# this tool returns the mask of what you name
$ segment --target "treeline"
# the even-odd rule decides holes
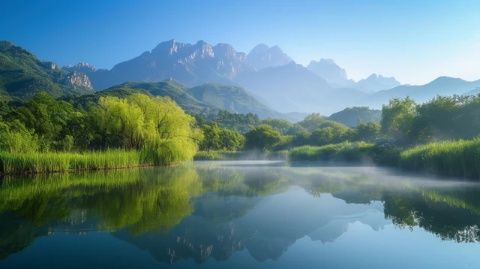
[[[80,169],[98,169],[144,165],[162,165],[191,159],[200,149],[202,158],[219,158],[223,156],[211,152],[229,152],[229,156],[237,156],[231,152],[247,151],[268,152],[270,156],[287,156],[294,160],[336,160],[355,161],[368,159],[377,163],[395,165],[416,170],[426,170],[443,174],[472,177],[480,173],[468,167],[459,170],[458,160],[476,167],[480,167],[478,139],[471,143],[463,140],[470,140],[480,134],[480,96],[469,96],[438,97],[424,104],[417,104],[411,99],[394,99],[384,106],[380,123],[362,123],[352,128],[317,114],[312,114],[296,124],[282,119],[259,119],[255,114],[235,114],[223,111],[212,117],[205,118],[200,115],[188,115],[171,99],[164,97],[154,97],[146,94],[120,91],[63,99],[56,99],[44,92],[39,93],[27,102],[9,101],[0,101],[0,173],[11,171],[59,171]],[[444,171],[453,165],[457,167],[449,172]],[[53,155],[60,152],[68,152],[73,154]],[[104,153],[103,158],[97,157],[100,153]]]
[[[480,143],[474,138],[480,135],[480,96],[453,96],[451,97],[437,97],[427,103],[417,104],[409,98],[392,100],[382,108],[382,115],[380,123],[362,123],[353,128],[327,119],[318,114],[311,114],[302,121],[294,123],[279,119],[255,120],[247,120],[238,115],[230,118],[229,125],[235,127],[231,122],[235,121],[242,125],[246,122],[252,125],[250,129],[242,134],[236,131],[235,136],[225,141],[237,141],[233,143],[203,143],[201,150],[252,150],[272,152],[288,152],[287,156],[292,160],[351,161],[368,161],[380,164],[402,167],[411,170],[426,171],[442,175],[472,178],[480,178]],[[209,141],[233,135],[225,135],[209,136],[207,130],[205,138]],[[206,126],[222,129],[222,121],[204,124]],[[203,155],[204,158],[217,157],[216,155]],[[228,113],[222,115],[223,119],[228,118]]]
[[[198,126],[202,126],[205,139],[201,146],[201,150],[238,150],[245,149],[268,150],[281,150],[305,145],[320,146],[345,142],[363,141],[378,144],[387,144],[402,148],[441,140],[464,139],[470,139],[480,134],[480,96],[454,96],[452,97],[438,97],[429,102],[422,104],[416,104],[412,99],[394,99],[382,107],[382,115],[380,123],[371,122],[361,123],[352,128],[314,113],[297,123],[293,123],[282,119],[271,119],[261,120],[253,114],[242,115],[225,112],[220,112],[215,118],[207,120],[197,115]]]
[[[132,94],[122,98],[114,96],[102,96],[81,107],[73,101],[58,100],[43,92],[36,95],[30,100],[24,103],[12,103],[2,106],[0,118],[0,147],[2,172],[15,167],[31,171],[43,170],[52,171],[72,169],[78,165],[79,159],[86,163],[81,166],[95,169],[150,164],[161,165],[191,159],[197,151],[197,144],[202,138],[201,131],[195,127],[195,119],[186,113],[169,98],[153,97],[142,94]],[[98,151],[105,152],[103,157],[100,153],[94,154],[88,158],[65,154],[59,157],[51,154],[53,152],[83,152]],[[123,158],[119,155],[132,156],[131,151],[139,152],[138,158]],[[106,156],[110,156],[109,160],[98,161]],[[51,153],[40,155],[33,153]]]

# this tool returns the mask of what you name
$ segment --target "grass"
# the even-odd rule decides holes
[[[141,153],[137,151],[113,150],[97,152],[74,153],[58,152],[46,152],[42,153],[38,152],[28,153],[0,153],[0,174],[27,174],[46,173],[91,170],[98,170],[135,167],[152,164],[151,162],[141,157]]]
[[[414,147],[401,152],[399,163],[400,167],[405,169],[417,171],[423,171],[439,175],[461,177],[465,178],[480,179],[480,137],[472,140],[462,140],[437,142]]]
[[[369,143],[363,142],[344,142],[342,143],[325,145],[323,146],[303,146],[292,149],[289,153],[289,159],[293,161],[363,161],[370,160],[374,149],[374,145]]]
[[[286,160],[288,156],[288,150],[283,150],[279,151],[268,152],[246,151],[198,151],[194,157],[194,160],[263,160],[267,159],[272,160]]]

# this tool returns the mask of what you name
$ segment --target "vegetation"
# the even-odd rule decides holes
[[[328,117],[328,119],[344,124],[350,127],[355,127],[360,124],[375,123],[379,123],[381,119],[382,115],[380,110],[369,109],[368,107],[350,107],[352,108],[347,108],[343,110],[333,114]]]
[[[72,103],[54,98],[45,92],[40,92],[30,100],[13,108],[4,116],[5,120],[0,121],[0,150],[1,174],[60,172],[72,170],[118,168],[153,164],[164,165],[193,158],[197,150],[197,145],[202,138],[201,131],[194,126],[195,122],[194,118],[187,114],[170,99],[162,97],[153,97],[138,93],[134,93],[122,98],[111,96],[103,96],[88,105],[87,109],[77,107]]]
[[[295,148],[290,151],[289,156],[290,160],[297,161],[302,161],[306,160],[311,161],[368,161],[366,160],[372,161],[371,158],[373,152],[374,146],[373,144],[362,142],[355,142],[353,143],[347,142],[336,144],[331,144],[323,146],[303,146]]]
[[[118,168],[125,168],[153,164],[152,161],[138,151],[110,150],[109,151],[97,152],[72,153],[64,152],[39,152],[17,153],[0,153],[0,174],[24,174],[45,173],[87,170],[98,170]]]
[[[203,134],[204,136],[202,141],[200,144],[200,149],[206,151],[217,150],[232,151],[236,151],[242,149],[245,143],[245,139],[243,135],[236,131],[231,129],[226,128],[222,128],[216,123],[212,123],[210,124],[204,124],[202,127]]]
[[[468,178],[480,178],[480,137],[472,140],[443,141],[431,143],[414,147],[401,152],[400,157],[400,166],[409,170],[424,171],[447,176],[452,176]]]
[[[153,83],[129,82],[95,93],[90,88],[73,84],[71,69],[60,69],[53,64],[39,61],[30,53],[7,42],[0,42],[0,143],[1,173],[30,173],[154,165],[164,165],[192,159],[209,159],[251,157],[246,151],[254,151],[257,157],[283,157],[287,154],[293,160],[374,160],[378,163],[448,175],[478,178],[476,150],[480,133],[480,96],[437,97],[427,103],[417,104],[411,99],[393,99],[379,111],[361,107],[349,108],[326,117],[316,113],[306,116],[301,122],[293,123],[283,119],[258,117],[281,117],[258,103],[241,88],[207,84],[189,89],[171,80]],[[253,110],[258,114],[246,113]]]
[[[30,98],[40,91],[46,91],[50,94],[57,97],[65,95],[77,95],[92,92],[92,89],[80,85],[76,85],[70,82],[70,77],[73,75],[59,68],[54,64],[50,62],[42,62],[29,52],[6,41],[0,41],[0,99],[2,99],[2,95],[17,98]]]
[[[254,128],[245,135],[246,139],[246,143],[245,145],[247,149],[251,149],[270,150],[275,146],[281,141],[281,134],[268,125],[261,125]]]

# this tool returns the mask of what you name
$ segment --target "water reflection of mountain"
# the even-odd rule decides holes
[[[299,239],[305,237],[325,243],[333,242],[348,230],[351,223],[360,222],[377,231],[390,222],[402,227],[420,227],[444,239],[470,242],[479,240],[480,206],[480,192],[478,186],[434,181],[417,181],[384,170],[349,167],[313,168],[309,167],[249,166],[244,164],[240,167],[202,164],[195,167],[191,166],[118,171],[77,175],[57,175],[46,178],[4,180],[0,189],[0,259],[19,251],[34,242],[37,237],[58,232],[83,233],[93,230],[113,232],[115,236],[151,253],[158,261],[169,262],[191,259],[201,263],[209,258],[224,260],[239,251],[247,251],[258,261],[278,258]]]
[[[134,236],[124,231],[115,234],[120,238],[148,251],[160,261],[169,262],[192,258],[198,262],[202,262],[211,257],[221,261],[231,256],[234,252],[246,249],[256,259],[260,261],[279,258],[295,241],[305,236],[325,242],[333,241],[347,230],[348,224],[357,221],[363,222],[368,225],[372,224],[377,229],[388,223],[383,217],[382,208],[376,204],[364,204],[350,205],[330,195],[324,195],[320,197],[305,195],[305,191],[298,187],[293,187],[290,191],[255,200],[255,207],[251,205],[252,200],[244,197],[219,197],[211,196],[205,197],[206,201],[199,197],[198,201],[203,207],[207,204],[210,206],[185,219],[178,225],[167,232],[155,232]],[[224,212],[232,203],[237,212],[243,212],[242,207],[251,209],[245,214],[233,214],[234,218],[220,220],[211,216],[222,215],[215,211]]]

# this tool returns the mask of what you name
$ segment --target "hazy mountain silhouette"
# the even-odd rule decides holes
[[[270,67],[275,67],[285,65],[294,61],[286,54],[282,51],[280,47],[276,46],[270,47],[264,44],[259,44],[250,51],[246,59],[246,63],[255,69],[258,70]]]

